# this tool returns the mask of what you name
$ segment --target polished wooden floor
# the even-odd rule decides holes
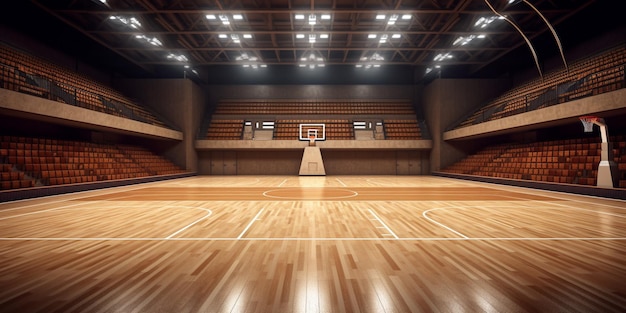
[[[318,177],[276,176],[200,176],[188,178],[0,204],[0,312],[447,312],[623,312],[626,307],[626,202],[427,176],[334,176]]]

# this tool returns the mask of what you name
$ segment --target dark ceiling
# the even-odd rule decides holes
[[[554,27],[565,51],[597,34],[623,24],[618,1],[602,0],[518,0],[509,5],[509,0],[399,0],[395,1],[375,0],[356,1],[338,0],[309,1],[295,0],[240,1],[216,0],[207,1],[195,0],[164,1],[158,0],[109,0],[104,3],[98,0],[34,0],[30,1],[14,1],[4,4],[2,17],[5,24],[67,52],[84,57],[129,75],[158,75],[167,69],[187,64],[193,68],[206,68],[212,66],[276,66],[281,65],[314,67],[321,61],[326,67],[339,65],[364,68],[378,66],[410,66],[423,73],[440,64],[463,77],[474,77],[515,67],[535,67],[535,62],[528,43],[535,49],[538,61],[561,56],[550,27]],[[476,25],[479,20],[498,16],[493,10],[508,18],[495,20],[483,28]],[[179,61],[167,55],[184,56],[187,60]],[[440,61],[435,61],[436,55],[450,55]],[[471,42],[460,44],[454,41],[471,38]],[[315,19],[314,26],[308,22],[313,15]],[[224,24],[221,18],[227,18],[230,24]]]

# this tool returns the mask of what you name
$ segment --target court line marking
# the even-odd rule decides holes
[[[487,206],[471,205],[466,206],[452,206],[440,207],[427,210],[422,213],[423,216],[430,221],[435,223],[462,236],[465,236],[460,233],[447,226],[428,217],[424,215],[430,211],[438,210],[455,209],[460,209],[483,208],[509,208],[518,209],[521,207],[515,206],[499,206],[501,205],[493,206]],[[626,218],[626,216],[621,215],[617,214],[613,214],[609,212],[603,212],[584,209],[569,206],[565,205],[559,205],[562,207],[544,207],[545,209],[550,210],[582,210],[588,212],[600,214],[604,214],[613,216],[621,218]],[[552,204],[552,203],[544,201],[537,201],[548,204]],[[524,206],[527,208],[533,208],[535,207],[529,206]],[[469,237],[464,237],[467,239],[472,239]]]
[[[288,179],[284,179],[277,187],[282,187],[284,183],[285,183],[289,180]]]
[[[348,187],[343,181],[338,178],[335,178],[335,180],[339,182],[343,187]]]
[[[52,211],[61,210],[67,208],[86,204],[83,202],[81,203],[76,203],[58,207],[41,210],[13,215],[6,216],[4,217],[0,217],[0,221],[19,217],[31,215],[48,212]],[[93,201],[96,202],[98,201]]]
[[[213,212],[209,209],[200,208],[198,209],[204,210],[208,212],[205,216],[200,218],[184,227],[173,233],[167,237],[166,238],[166,239],[170,239],[180,233],[186,230],[192,226],[207,218],[212,215]]]
[[[212,215],[213,212],[209,209],[201,207],[188,206],[176,205],[168,205],[164,204],[148,208],[144,205],[125,205],[123,206],[115,205],[116,207],[133,208],[150,209],[159,208],[159,209],[163,208],[167,209],[172,208],[188,208],[202,210],[208,212],[208,214],[202,217],[182,228],[165,238],[167,240],[196,224]],[[53,211],[58,211],[69,210],[68,208],[87,204],[86,202],[82,202],[60,207],[37,211],[21,214],[13,215],[1,218],[0,220],[4,220],[14,218],[48,212]],[[104,210],[111,208],[106,206],[96,208]],[[88,209],[88,208],[72,208],[72,210]],[[94,202],[106,203],[106,201],[96,201]],[[90,209],[93,210],[93,208],[89,208]]]
[[[560,206],[565,208],[592,212],[598,214],[603,214],[621,217],[625,217],[616,214],[580,208],[575,206],[539,200],[530,200],[547,204]],[[491,184],[484,183],[490,186],[490,189],[498,190],[510,192],[512,188],[516,192],[522,194],[532,194],[529,192],[525,192],[518,189],[528,190],[528,188],[513,186],[497,186],[501,188],[496,188]],[[81,205],[79,204],[73,204],[71,205],[54,208],[12,216],[0,218],[2,220],[20,216],[28,215],[63,209],[74,206]],[[625,208],[607,204],[598,204],[590,202],[564,198],[549,195],[544,197],[548,197],[566,201],[590,204],[599,205],[621,209]],[[164,183],[164,181],[159,181],[155,182],[145,183],[141,186],[125,191],[131,191],[145,189],[145,185],[157,183]],[[44,204],[34,204],[22,207],[7,209],[6,211],[16,210],[22,208],[35,206]],[[76,197],[78,198],[73,198],[56,201],[55,203],[71,201],[71,199],[82,199],[86,197]],[[530,199],[508,196],[502,196],[513,199],[526,200]],[[101,189],[99,190],[93,190],[78,192],[80,193],[103,191]],[[110,190],[110,192],[105,192],[103,195],[119,192],[120,191]],[[123,188],[128,188],[129,186],[112,187],[116,189]],[[425,216],[428,219],[438,224],[446,226],[433,220]],[[561,194],[563,193],[552,191],[547,192]],[[602,199],[612,201],[617,199],[611,199],[599,198]],[[571,196],[586,196],[582,195],[574,194]],[[114,199],[121,199],[126,197],[111,198]],[[54,195],[48,197],[59,196],[61,195]],[[24,199],[27,200],[34,200],[32,199]],[[450,228],[448,229],[457,232]],[[51,204],[49,202],[45,204]]]
[[[359,195],[359,193],[355,191],[347,189],[339,189],[331,187],[321,187],[321,189],[335,189],[337,190],[348,191],[354,194],[351,195],[331,197],[325,197],[317,199],[318,198],[299,198],[301,199],[290,197],[274,196],[267,194],[271,192],[282,191],[286,190],[290,188],[278,189],[274,189],[263,191],[262,195],[268,198],[277,199],[283,199],[295,201],[311,201],[326,200],[345,199],[355,197]],[[296,189],[307,190],[307,187],[289,187],[292,189]],[[318,188],[317,186],[313,188]]]
[[[571,205],[563,204],[553,201],[555,202],[540,200],[527,199],[518,197],[510,196],[502,196],[513,199],[524,200],[520,205],[524,206],[523,202],[526,201],[530,201],[559,206],[570,209],[591,212],[599,214],[603,214],[617,217],[626,218],[626,216],[622,214],[609,212],[604,212],[596,210],[587,209]],[[624,209],[623,207],[619,207],[611,205],[604,205],[608,207],[620,209]],[[581,201],[572,201],[574,202],[587,203],[591,204],[593,203]],[[531,207],[533,206],[527,205],[524,207]],[[564,198],[560,200],[565,200]]]
[[[397,239],[399,238],[378,216],[375,212],[375,211],[370,208],[368,208],[368,210],[373,217],[374,215],[374,220],[378,221],[382,226],[382,227],[388,231],[390,235]],[[384,233],[383,235],[385,235]]]
[[[248,230],[252,225],[253,223],[257,221],[259,216],[264,210],[262,207],[260,210],[255,216],[244,229],[237,238],[238,240],[241,239]]]
[[[423,211],[422,216],[429,221],[442,227],[464,238],[464,239],[468,239],[470,238],[461,233],[455,230],[448,226],[436,221],[435,220],[428,217],[427,214],[428,213],[432,211],[434,211],[442,209],[447,209],[451,207],[443,207],[441,208],[435,208]]]

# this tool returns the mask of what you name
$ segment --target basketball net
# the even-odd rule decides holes
[[[579,118],[582,123],[584,128],[584,132],[593,132],[593,126],[594,124],[599,126],[600,128],[600,133],[602,140],[602,142],[608,142],[608,130],[604,121],[604,119],[596,116],[581,116]]]
[[[582,123],[584,128],[584,132],[593,132],[593,125],[600,121],[601,120],[599,117],[595,116],[581,116],[579,118]]]
[[[309,146],[315,146],[315,142],[317,137],[314,135],[309,135]]]

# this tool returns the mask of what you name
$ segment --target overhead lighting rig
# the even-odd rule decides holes
[[[378,39],[380,44],[385,43],[390,39],[398,39],[402,37],[403,36],[399,33],[387,34],[381,34],[371,33],[366,37],[369,39]]]
[[[440,62],[445,60],[452,59],[453,57],[453,55],[449,52],[445,52],[447,53],[440,53],[435,56],[433,60],[436,62]]]
[[[324,59],[319,52],[312,50],[310,51],[305,51],[300,59],[299,66],[300,67],[306,67],[310,69],[314,69],[320,67],[325,67]]]
[[[403,15],[396,14],[392,14],[388,16],[386,15],[388,14],[377,14],[375,17],[376,20],[382,21],[386,21],[387,25],[394,25],[399,21],[407,21],[412,19],[412,15],[410,14],[401,14]]]
[[[486,28],[490,24],[495,21],[504,19],[503,17],[495,16],[491,16],[487,17],[481,17],[475,22],[474,26],[477,27],[482,28]]]
[[[329,20],[332,18],[331,14],[327,13],[316,14],[314,13],[305,14],[301,13],[298,13],[294,15],[294,19],[304,21],[304,20],[308,21],[308,24],[312,26],[316,25],[319,20],[325,21],[323,20]]]
[[[242,67],[246,68],[250,68],[254,69],[263,68],[267,67],[267,65],[261,62],[258,57],[254,56],[250,56],[248,53],[244,52],[241,55],[236,58],[236,61],[242,65]]]
[[[224,14],[208,14],[205,16],[207,20],[214,21],[215,21],[219,20],[222,24],[223,25],[227,26],[231,24],[231,20],[243,20],[244,18],[245,17],[241,14],[237,13],[232,15]]]
[[[161,47],[163,45],[161,41],[155,37],[150,38],[144,35],[136,35],[135,38],[146,41],[152,45]]]
[[[179,62],[188,62],[188,58],[184,55],[183,54],[177,55],[173,53],[171,53],[167,55],[168,60],[169,59],[172,59]]]
[[[370,57],[363,57],[360,59],[360,63],[355,65],[356,68],[370,69],[371,68],[377,68],[381,67],[384,62],[384,57],[377,53],[373,53]]]
[[[483,34],[479,35],[459,36],[453,43],[453,45],[458,45],[463,46],[468,44],[475,39],[484,39],[486,36]]]
[[[137,18],[133,17],[114,16],[110,16],[109,19],[113,21],[115,21],[132,28],[137,29],[141,28],[141,24]]]

